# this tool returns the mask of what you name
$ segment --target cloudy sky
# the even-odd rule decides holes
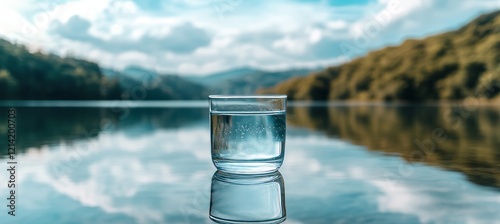
[[[274,70],[302,67],[313,67],[337,64],[387,45],[396,45],[408,38],[419,38],[460,27],[482,13],[500,9],[500,1],[496,0],[290,0],[170,0],[166,1],[152,0],[0,0],[0,37],[28,45],[31,50],[41,50],[61,55],[71,55],[95,61],[105,67],[122,69],[130,65],[138,65],[159,71],[187,74],[205,74],[245,66]]]

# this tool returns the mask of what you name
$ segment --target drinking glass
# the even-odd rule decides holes
[[[282,223],[286,218],[285,195],[284,182],[282,176],[279,172],[274,172],[269,174],[257,175],[235,175],[231,174],[229,175],[217,170],[212,179],[210,205],[210,212],[209,210],[210,219],[218,223],[264,223],[268,224],[273,223]]]
[[[265,95],[243,96],[215,95],[209,95],[210,115],[211,143],[211,153],[213,163],[218,170],[228,173],[241,174],[249,174],[270,173],[278,170],[282,164],[284,159],[284,155],[286,132],[286,95]]]

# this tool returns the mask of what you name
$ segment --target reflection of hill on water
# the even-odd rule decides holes
[[[500,144],[500,134],[497,130],[500,125],[500,109],[494,108],[478,108],[471,110],[456,108],[450,106],[428,107],[406,106],[341,106],[339,107],[298,107],[290,109],[288,117],[291,124],[325,132],[330,136],[348,140],[354,143],[366,146],[368,149],[392,154],[396,153],[409,162],[416,162],[421,161],[428,164],[462,172],[474,183],[482,185],[500,187]],[[416,141],[421,143],[421,147],[417,146]]]
[[[198,108],[82,108],[72,107],[66,108],[54,107],[17,107],[16,130],[17,141],[16,144],[18,153],[24,152],[28,147],[38,147],[45,145],[57,144],[61,142],[71,142],[95,137],[104,131],[109,131],[118,130],[122,131],[131,138],[149,133],[159,129],[169,129],[176,128],[194,123],[204,118],[208,112],[204,109]],[[0,119],[0,139],[7,139],[7,119]],[[0,111],[0,116],[6,118],[7,109]],[[7,154],[3,150],[2,155]]]

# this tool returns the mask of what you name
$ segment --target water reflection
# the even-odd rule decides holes
[[[228,175],[218,171],[213,176],[211,189],[210,212],[210,218],[214,221],[220,223],[282,223],[286,218],[285,197],[284,182],[281,173],[277,172],[264,175]]]
[[[30,146],[18,154],[20,174],[16,184],[20,188],[19,214],[13,219],[0,212],[0,220],[9,220],[1,223],[80,223],[84,222],[105,223],[170,223],[174,224],[211,223],[209,216],[211,198],[219,202],[217,211],[221,214],[236,215],[248,205],[257,211],[274,203],[266,214],[280,216],[284,198],[276,192],[284,187],[278,178],[266,188],[264,184],[251,187],[215,178],[210,151],[210,133],[206,108],[168,108],[130,109],[128,116],[121,117],[122,113],[111,108],[18,108],[19,142]],[[480,108],[462,121],[462,128],[447,127],[443,116],[450,111],[448,107],[389,107],[383,108],[360,106],[356,108],[290,108],[290,122],[296,126],[307,127],[321,131],[311,131],[304,128],[288,127],[286,157],[280,171],[286,179],[286,218],[288,223],[492,223],[499,219],[500,196],[498,188],[484,187],[466,179],[476,175],[487,181],[491,174],[484,172],[479,175],[466,169],[483,171],[482,165],[499,166],[494,157],[499,139],[494,131],[498,126],[497,109]],[[424,162],[411,164],[413,171],[411,175],[401,176],[400,167],[408,167],[412,150],[418,149],[412,141],[417,137],[429,147],[428,138],[435,142],[435,151],[426,155]],[[435,127],[440,127],[447,136],[446,141],[437,143],[431,136]],[[99,131],[89,137],[79,136],[79,129]],[[8,198],[8,185],[0,185],[0,198]],[[468,156],[484,162],[466,163]],[[462,168],[461,172],[451,172],[440,167],[451,169],[455,167]],[[245,200],[258,204],[264,201],[264,205],[238,204]],[[265,202],[263,195],[278,195]],[[110,126],[102,125],[102,120],[111,120]],[[63,172],[53,172],[53,167],[61,167]],[[1,158],[0,163],[6,165],[6,158]],[[211,188],[226,189],[211,192]],[[493,186],[490,180],[484,185]]]
[[[467,175],[469,180],[480,185],[500,187],[500,134],[497,130],[500,125],[500,109],[491,107],[470,108],[447,106],[405,106],[359,105],[357,106],[314,107],[299,107],[289,109],[289,122],[293,125],[321,131],[332,137],[343,139],[389,155],[399,155],[410,163],[421,162],[451,170],[459,171]]]
[[[82,108],[74,107],[64,108],[58,107],[20,107],[16,109],[17,111],[17,134],[18,138],[17,145],[17,149],[20,154],[31,147],[40,147],[46,145],[57,145],[63,143],[71,143],[82,140],[91,140],[95,138],[100,134],[104,132],[112,132],[118,130],[125,131],[127,136],[133,137],[137,137],[141,135],[148,135],[160,129],[174,129],[196,123],[206,118],[207,109],[203,108],[97,108],[84,107]],[[6,123],[8,119],[0,119],[0,139],[7,139],[7,134]],[[7,117],[7,109],[0,108],[0,117]],[[7,152],[2,150],[1,155]]]

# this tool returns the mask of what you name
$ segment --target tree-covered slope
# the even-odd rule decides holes
[[[128,74],[100,68],[96,63],[68,57],[60,57],[52,54],[32,53],[23,45],[13,44],[0,38],[0,100],[109,100],[113,99],[134,100],[173,100],[196,99],[205,99],[208,93],[206,88],[198,84],[190,82],[178,76],[172,75]]]
[[[499,96],[500,89],[500,11],[481,16],[462,28],[458,30],[434,36],[420,40],[408,40],[399,46],[387,48],[372,52],[365,56],[342,65],[337,66],[303,77],[293,78],[279,84],[272,88],[261,90],[260,93],[274,93],[287,94],[291,100],[344,100],[367,101],[421,101],[460,100],[470,97],[491,99]]]
[[[258,89],[271,87],[281,82],[291,78],[296,77],[304,76],[314,70],[308,69],[292,69],[294,70],[274,71],[261,71],[255,70],[244,75],[238,77],[222,80],[218,83],[211,86],[210,93],[215,94],[254,94]]]
[[[5,100],[16,100],[27,99],[31,100],[46,99],[56,100],[61,99],[72,99],[76,100],[93,99],[115,99],[119,98],[121,90],[116,80],[106,79],[101,73],[99,66],[95,63],[73,58],[62,58],[53,54],[33,53],[29,52],[24,46],[11,43],[5,40],[0,39],[0,99]]]

